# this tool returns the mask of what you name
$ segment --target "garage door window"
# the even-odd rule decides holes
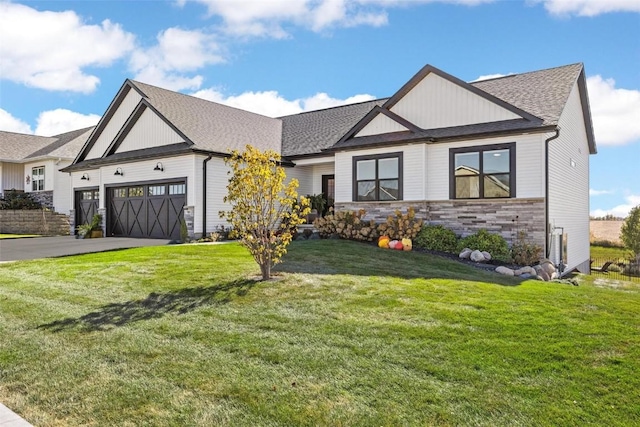
[[[127,196],[127,189],[125,188],[117,188],[113,190],[113,197],[116,198],[126,198]]]
[[[144,187],[140,186],[141,187],[130,187],[129,190],[129,197],[143,197],[144,195]]]
[[[166,186],[164,185],[158,185],[156,186],[149,186],[148,189],[148,195],[151,196],[161,196],[165,194]]]
[[[176,195],[185,194],[186,187],[185,184],[171,184],[173,185],[169,185],[169,194],[172,195]]]

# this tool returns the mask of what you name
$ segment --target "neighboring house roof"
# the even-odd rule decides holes
[[[334,144],[366,115],[370,111],[375,107],[384,104],[388,99],[379,99],[370,101],[307,112],[281,117],[283,123],[282,130],[282,155],[286,157],[293,157],[320,153],[323,150],[329,148]]]
[[[353,137],[376,116],[376,111],[371,111],[336,143],[328,150],[333,151],[343,149],[426,140],[432,141],[488,135],[513,133],[518,131],[533,130],[545,131],[555,129],[572,89],[577,81],[579,87],[590,152],[596,153],[595,141],[589,109],[583,65],[578,63],[565,66],[508,76],[489,80],[466,83],[428,64],[384,104],[380,108],[388,110],[422,80],[428,73],[434,73],[521,116],[523,118],[435,129],[421,129],[413,125],[410,131],[360,137]]]
[[[29,160],[32,159],[44,157],[63,158],[69,158],[73,159],[78,153],[95,127],[93,126],[76,130],[53,136],[56,140],[46,146],[32,153],[25,158]]]
[[[21,162],[28,156],[35,151],[41,150],[55,141],[55,137],[45,137],[27,134],[23,134],[11,132],[0,131],[0,161],[11,162]]]
[[[243,150],[247,144],[258,145],[264,150],[271,149],[280,152],[281,120],[264,116],[195,97],[171,91],[136,81],[128,80],[132,85],[139,90],[154,108],[187,138],[189,142],[193,144],[192,149],[202,150],[226,154],[231,150]]]

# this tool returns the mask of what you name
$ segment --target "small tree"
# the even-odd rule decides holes
[[[227,188],[228,193],[223,200],[231,206],[231,211],[221,211],[219,216],[230,222],[232,226],[231,237],[238,237],[254,258],[260,267],[263,281],[271,278],[271,267],[279,263],[293,237],[297,226],[304,222],[304,216],[309,213],[309,201],[304,197],[298,200],[297,192],[298,182],[295,178],[285,184],[286,175],[283,167],[279,165],[280,155],[274,151],[270,150],[263,152],[247,144],[244,152],[233,151],[224,161],[232,169],[227,173],[231,174]]]
[[[626,218],[621,228],[621,239],[625,246],[632,251],[637,261],[640,262],[640,205],[632,208],[629,214]]]

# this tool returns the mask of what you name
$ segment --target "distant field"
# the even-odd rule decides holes
[[[590,221],[590,232],[592,241],[600,241],[604,240],[619,243],[621,243],[620,236],[620,231],[623,221]]]

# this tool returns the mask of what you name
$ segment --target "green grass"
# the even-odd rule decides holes
[[[590,254],[592,258],[606,259],[617,260],[622,260],[627,259],[631,255],[630,251],[624,248],[617,247],[613,247],[593,246],[593,244],[590,248]]]
[[[0,401],[39,426],[84,425],[266,426],[499,425],[637,425],[640,421],[640,286],[582,279],[581,286],[517,280],[473,269],[459,263],[419,253],[395,252],[357,243],[331,240],[294,242],[277,281],[262,283],[249,280],[260,271],[239,245],[186,245],[148,248],[0,265]]]
[[[8,239],[23,238],[36,237],[40,237],[39,235],[25,234],[4,234],[0,233],[0,239]]]

